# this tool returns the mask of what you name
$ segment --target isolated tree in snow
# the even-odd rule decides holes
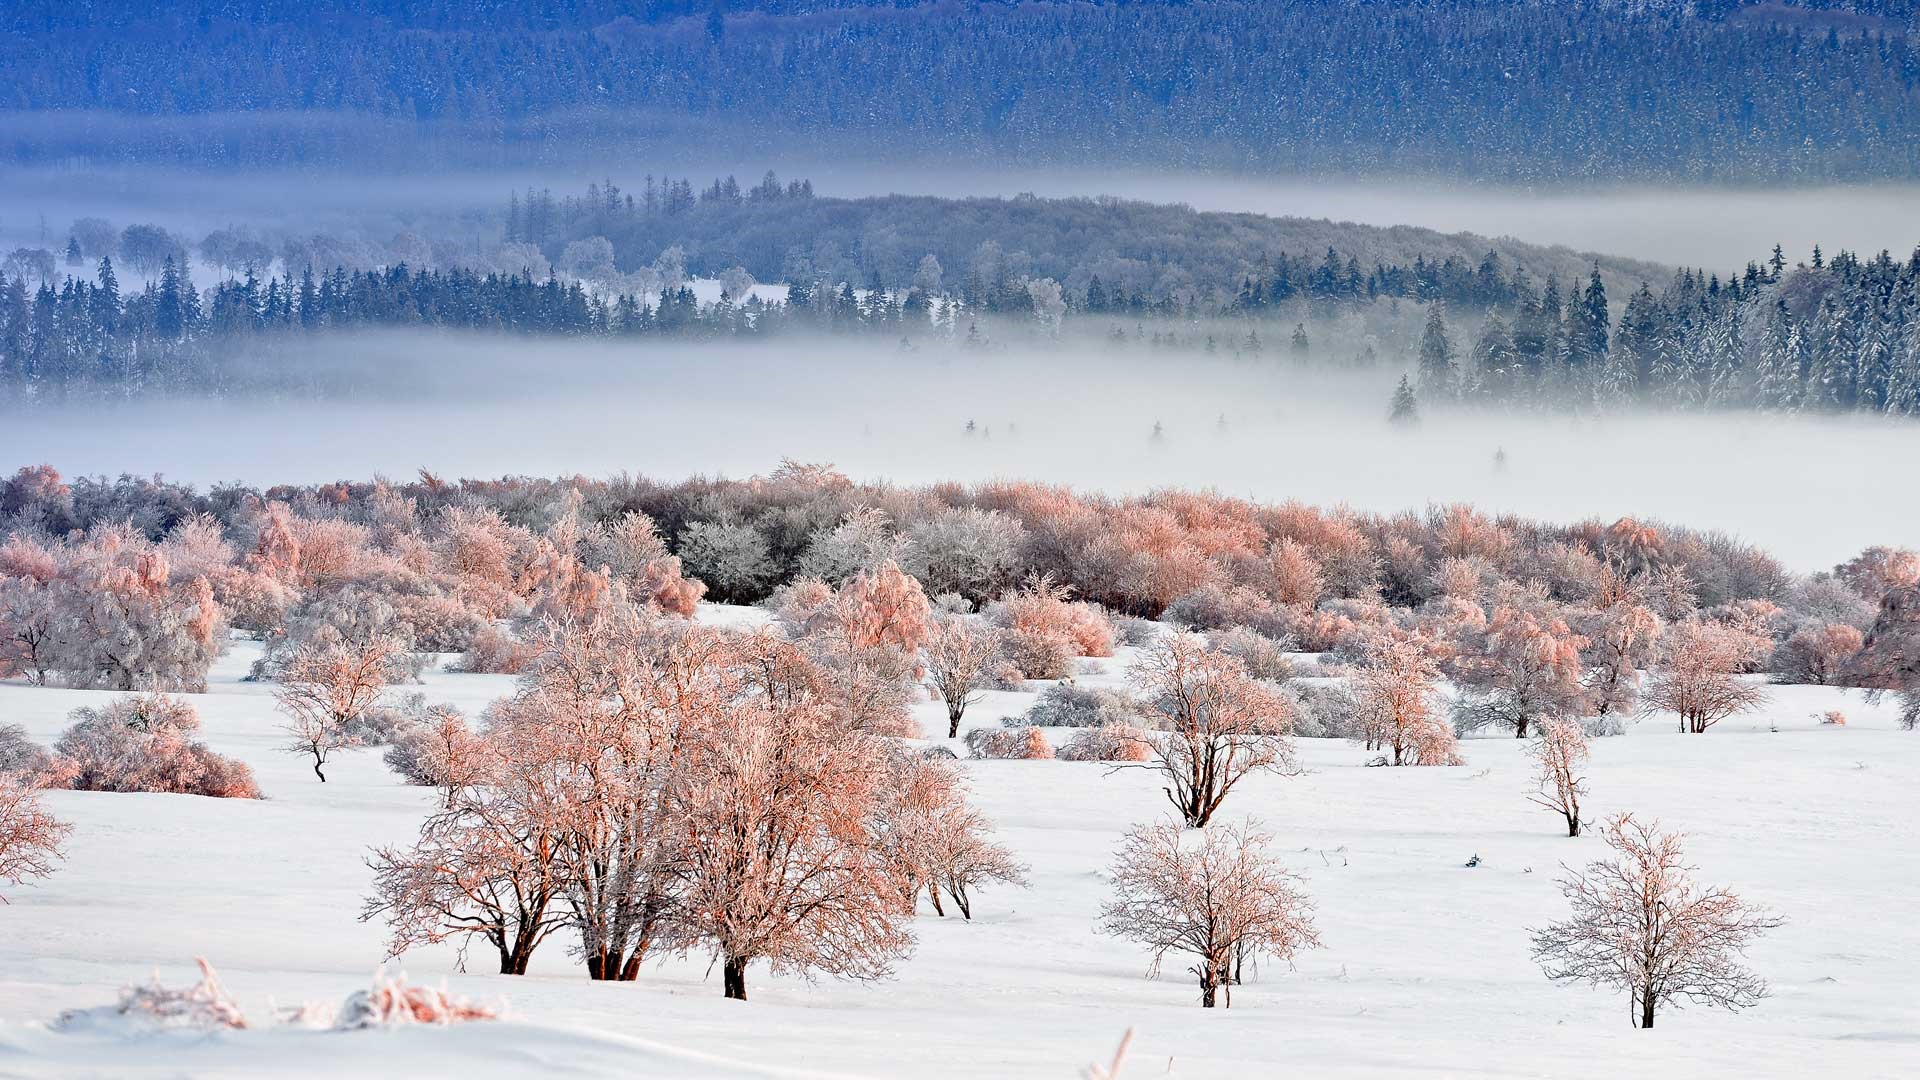
[[[1209,648],[1200,634],[1164,634],[1142,650],[1129,674],[1146,710],[1165,730],[1151,734],[1152,760],[1140,763],[1122,762],[1115,767],[1146,767],[1161,772],[1167,797],[1189,827],[1204,827],[1233,788],[1248,776],[1261,771],[1288,775],[1298,771],[1290,738],[1295,707],[1271,687],[1251,677],[1239,658]]]
[[[1289,962],[1299,951],[1320,946],[1309,900],[1297,881],[1269,852],[1270,838],[1251,821],[1241,826],[1217,824],[1195,833],[1185,833],[1177,822],[1168,821],[1134,828],[1125,839],[1112,868],[1115,897],[1101,907],[1100,928],[1107,933],[1141,943],[1154,952],[1152,972],[1157,973],[1169,953],[1193,957],[1190,970],[1199,981],[1202,1007],[1230,1007],[1237,962],[1261,954]]]
[[[1735,1011],[1755,1004],[1767,994],[1766,982],[1739,962],[1747,946],[1764,931],[1778,927],[1784,920],[1750,906],[1729,890],[1697,884],[1684,857],[1682,835],[1659,833],[1658,822],[1643,823],[1626,813],[1606,820],[1602,835],[1616,858],[1594,862],[1558,882],[1573,908],[1570,919],[1532,932],[1532,956],[1551,980],[1583,982],[1627,991],[1635,1027],[1652,1028],[1659,1005],[1701,1002]]]
[[[1579,835],[1583,825],[1579,800],[1585,793],[1583,770],[1589,756],[1588,744],[1579,724],[1570,718],[1555,717],[1542,720],[1535,727],[1536,738],[1528,744],[1527,751],[1535,766],[1536,791],[1530,798],[1535,803],[1561,815],[1572,838]]]
[[[686,920],[722,964],[724,996],[745,1000],[747,970],[756,961],[768,961],[776,972],[825,973],[857,980],[883,977],[912,943],[901,888],[868,827],[889,776],[883,739],[844,723],[814,689],[821,683],[795,646],[760,635],[746,645],[757,686],[754,694],[720,713],[702,733],[689,761],[682,877]]]
[[[1722,720],[1758,707],[1768,699],[1765,691],[1742,680],[1738,673],[1764,651],[1766,642],[1734,626],[1694,619],[1674,625],[1667,633],[1664,650],[1645,698],[1648,706],[1677,713],[1681,732],[1702,733]]]
[[[977,624],[963,615],[948,614],[935,617],[934,624],[925,652],[930,685],[946,706],[949,723],[948,738],[955,738],[967,707],[979,698],[978,689],[985,679],[989,666],[998,658],[997,633],[990,627]]]
[[[15,777],[0,777],[0,882],[13,886],[50,875],[63,856],[60,846],[71,830],[70,826],[55,819],[41,807],[36,785]]]
[[[314,774],[325,783],[324,767],[335,750],[361,745],[362,740],[352,727],[373,706],[388,685],[392,663],[406,649],[400,640],[386,633],[349,634],[330,623],[323,623],[285,658],[276,675],[280,685],[275,697],[287,719],[283,728],[290,737],[287,751],[312,757]]]
[[[937,914],[944,916],[943,891],[965,919],[971,919],[972,891],[990,882],[1025,885],[1025,868],[1004,848],[991,841],[992,823],[967,804],[964,778],[951,763],[898,751],[894,756],[873,827],[879,847],[886,857],[910,911],[924,890]]]
[[[1383,749],[1382,762],[1392,766],[1441,766],[1462,764],[1454,730],[1441,711],[1435,688],[1440,673],[1422,638],[1402,632],[1392,632],[1375,637],[1367,646],[1363,662],[1349,680],[1357,727],[1369,748]]]

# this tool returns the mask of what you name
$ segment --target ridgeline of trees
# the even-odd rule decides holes
[[[1434,173],[1523,180],[1644,177],[1687,180],[1909,177],[1920,171],[1920,54],[1910,44],[1915,15],[1904,1],[1785,6],[1777,3],[1443,0],[1416,3],[1104,2],[954,3],[740,0],[728,5],[594,1],[524,5],[335,0],[311,4],[64,5],[28,0],[0,15],[0,106],[210,119],[223,159],[295,156],[309,135],[357,161],[368,149],[339,130],[224,123],[235,112],[365,117],[458,132],[481,143],[582,138],[607,125],[679,121],[694,130],[837,137],[838,146],[1016,152],[1066,161]],[[98,153],[204,154],[206,144],[169,125],[77,147],[70,125],[44,124],[11,141],[16,158]]]
[[[1664,407],[1751,408],[1832,413],[1920,414],[1920,250],[1903,263],[1884,253],[1866,261],[1844,251],[1828,261],[1816,246],[1811,263],[1788,268],[1778,247],[1766,265],[1752,264],[1730,281],[1682,270],[1658,293],[1643,284],[1628,300],[1616,321],[1598,275],[1562,296],[1555,280],[1511,309],[1490,312],[1465,354],[1456,349],[1439,307],[1431,308],[1418,359],[1423,396],[1519,402],[1571,402],[1605,407],[1632,402],[1656,403]]]

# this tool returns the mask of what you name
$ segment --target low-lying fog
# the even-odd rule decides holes
[[[1454,500],[1561,521],[1632,514],[1727,531],[1767,548],[1799,570],[1824,569],[1875,542],[1920,547],[1920,501],[1909,496],[1920,430],[1909,424],[1728,415],[1650,414],[1595,420],[1493,414],[1431,415],[1414,431],[1392,429],[1383,418],[1397,365],[1352,375],[1189,354],[1085,351],[916,352],[841,342],[730,346],[629,346],[390,334],[331,339],[308,355],[280,354],[275,364],[332,366],[357,387],[351,395],[322,401],[79,402],[0,412],[0,467],[47,461],[67,473],[158,473],[203,485],[232,479],[257,484],[409,475],[422,466],[446,476],[606,474],[623,470],[669,478],[701,473],[741,476],[770,470],[782,456],[834,463],[853,476],[911,482],[1022,477],[1120,493],[1176,486],[1389,511]]]

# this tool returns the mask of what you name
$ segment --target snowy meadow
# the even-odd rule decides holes
[[[2,490],[12,538],[0,550],[0,617],[7,632],[0,729],[9,852],[58,852],[5,891],[0,1071],[23,1076],[526,1074],[717,1076],[1064,1076],[1127,1045],[1120,1075],[1234,1076],[1286,1066],[1325,1076],[1582,1075],[1599,1059],[1621,1073],[1703,1076],[1899,1075],[1915,1051],[1908,961],[1920,944],[1900,906],[1915,884],[1906,825],[1920,771],[1910,644],[1920,558],[1878,546],[1823,574],[1803,575],[1725,537],[1632,520],[1564,525],[1488,517],[1462,506],[1391,516],[1169,492],[1117,500],[1015,482],[895,488],[793,463],[746,481],[445,481],[208,489],[21,470]],[[1639,856],[1608,838],[1637,824],[1685,844],[1661,878],[1665,902],[1725,924],[1676,957],[1650,1030],[1617,987],[1549,979],[1545,944],[1570,922],[1569,884]],[[735,871],[739,828],[787,854],[744,878]],[[539,930],[516,962],[472,929]],[[1239,928],[1190,955],[1205,911]],[[1158,963],[1150,933],[1186,926]]]

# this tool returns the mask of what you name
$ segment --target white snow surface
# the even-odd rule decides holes
[[[1258,817],[1315,899],[1323,947],[1235,989],[1231,1010],[1203,1010],[1180,964],[1150,980],[1147,954],[1094,928],[1112,853],[1127,827],[1167,809],[1150,773],[1059,761],[965,761],[975,800],[1030,871],[1030,889],[991,889],[976,901],[976,919],[917,917],[918,947],[886,982],[810,982],[752,969],[747,1003],[725,1000],[704,956],[652,964],[634,984],[591,984],[561,938],[548,941],[524,978],[493,975],[480,948],[462,973],[452,947],[414,951],[403,962],[409,978],[507,1006],[503,1022],[352,1032],[267,1027],[274,1007],[338,1000],[367,983],[383,954],[384,928],[356,919],[369,882],[368,846],[407,840],[433,804],[432,790],[403,786],[370,749],[342,755],[323,784],[281,745],[269,686],[242,680],[259,646],[238,641],[217,665],[208,694],[194,696],[209,745],[254,767],[266,801],[59,791],[44,801],[74,828],[63,867],[38,885],[11,889],[0,922],[0,1076],[15,1077],[890,1077],[1068,1077],[1136,1032],[1122,1077],[1884,1077],[1920,1075],[1915,811],[1920,809],[1920,733],[1898,731],[1892,706],[1825,687],[1773,687],[1767,708],[1694,737],[1650,716],[1623,737],[1595,740],[1587,806],[1595,816],[1627,809],[1685,831],[1701,875],[1787,917],[1749,956],[1774,993],[1748,1012],[1664,1011],[1654,1030],[1633,1030],[1624,997],[1549,983],[1528,958],[1528,929],[1563,916],[1555,875],[1604,853],[1598,838],[1567,839],[1554,817],[1526,802],[1530,771],[1513,738],[1468,739],[1463,768],[1365,769],[1366,751],[1338,740],[1299,740],[1304,776],[1252,778],[1227,800],[1225,818]],[[257,1028],[216,1034],[52,1027],[61,1011],[111,1004],[122,987],[157,973],[166,985],[192,984],[196,954],[212,961]],[[50,744],[72,710],[107,694],[0,683],[0,717]],[[417,690],[476,715],[512,678],[431,671]],[[990,725],[1027,707],[1035,694],[1001,692],[971,707],[966,726]],[[1087,663],[1081,685],[1123,681],[1123,655]],[[929,734],[945,730],[943,706],[926,701],[916,713]],[[708,606],[702,618],[739,624],[759,613]],[[1845,728],[1823,727],[1813,715],[1833,707],[1848,714]]]

